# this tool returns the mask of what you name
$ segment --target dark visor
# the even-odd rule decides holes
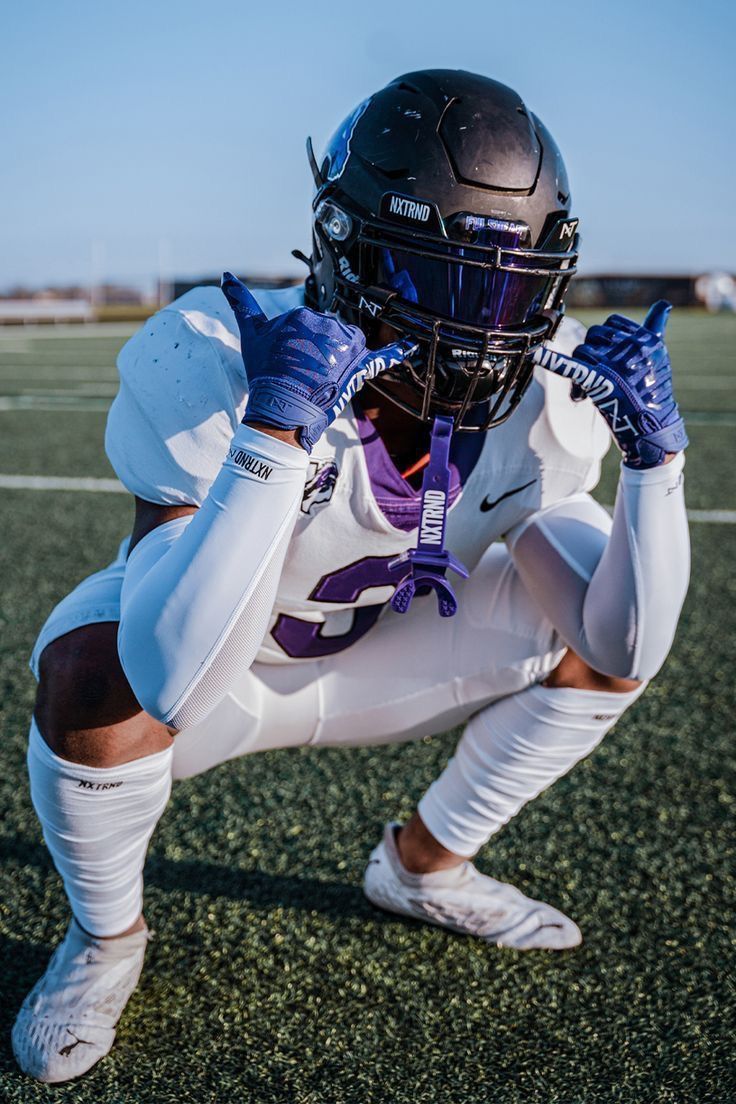
[[[371,283],[386,290],[395,291],[404,302],[417,305],[424,310],[451,320],[487,328],[520,326],[541,313],[557,281],[567,265],[561,253],[541,254],[528,248],[528,230],[524,225],[492,218],[464,214],[456,216],[448,230],[452,237],[442,241],[435,237],[431,248],[415,252],[404,237],[385,232],[375,244],[363,240],[361,270]]]

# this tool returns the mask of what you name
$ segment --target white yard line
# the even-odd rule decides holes
[[[118,480],[108,478],[40,476],[26,475],[0,474],[0,489],[21,490],[41,490],[83,492],[129,493]],[[704,510],[694,509],[688,511],[688,519],[694,523],[725,524],[736,524],[736,510]],[[614,507],[606,505],[606,509],[611,513]]]
[[[43,365],[35,364],[31,365],[27,362],[9,362],[0,360],[0,380],[14,382],[34,382],[47,379],[64,383],[68,380],[89,379],[97,379],[100,373],[108,383],[111,379],[117,380],[118,376],[113,360],[103,364],[87,363],[81,364],[76,360],[74,364],[66,365],[47,364]],[[94,377],[89,373],[98,373]]]
[[[90,397],[115,397],[119,388],[117,382],[109,381],[89,381],[72,387],[64,388],[29,388],[16,396],[7,396],[11,399],[20,399],[32,402],[47,400],[53,401],[58,398],[73,401],[77,399],[83,400]]]
[[[29,387],[19,395],[0,395],[0,412],[37,410],[42,411],[56,410],[60,408],[71,411],[106,410],[117,393],[119,384],[117,379],[86,379],[80,376],[71,386],[63,388],[41,388]],[[736,427],[736,412],[726,411],[705,411],[689,413],[685,409],[683,413],[687,426],[700,426],[732,428]],[[3,381],[0,376],[0,382],[26,382],[7,380]]]
[[[21,327],[14,326],[6,331],[0,329],[0,350],[17,345],[25,348],[28,341],[42,339],[50,340],[69,338],[77,340],[82,337],[113,337],[130,335],[143,326],[145,321],[126,323],[92,323],[41,325],[26,324]]]
[[[118,390],[117,384],[110,385],[108,391],[106,383],[100,380],[95,387],[96,394],[86,392],[79,388],[69,388],[62,391],[46,391],[33,394],[28,391],[20,395],[0,396],[0,413],[14,411],[38,411],[45,412],[61,410],[73,412],[86,411],[107,411]],[[736,428],[736,413],[718,412],[695,414],[685,414],[686,425],[693,427],[706,426],[713,428]]]
[[[691,522],[718,524],[736,524],[736,510],[688,510],[688,517]]]
[[[109,365],[93,365],[80,367],[62,372],[54,370],[46,371],[24,371],[15,369],[11,372],[5,372],[0,364],[0,386],[5,394],[7,388],[16,389],[20,392],[32,391],[48,387],[64,389],[77,386],[102,383],[106,385],[119,384],[119,374]]]
[[[0,489],[23,490],[41,490],[83,492],[129,493],[123,485],[117,479],[85,477],[63,477],[43,476],[0,474]]]
[[[0,412],[21,412],[25,411],[56,412],[78,412],[82,411],[107,412],[111,404],[111,397],[103,397],[91,396],[85,399],[78,395],[66,402],[63,398],[39,397],[37,401],[29,401],[28,397],[6,397],[0,396]]]

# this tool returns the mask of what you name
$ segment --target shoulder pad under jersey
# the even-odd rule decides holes
[[[153,503],[200,506],[222,464],[233,433],[244,413],[247,393],[247,382],[240,352],[240,340],[234,316],[220,288],[198,286],[155,314],[125,345],[117,358],[121,386],[109,412],[105,440],[106,453],[119,479],[131,493]],[[303,286],[284,289],[252,292],[269,318],[303,304]]]
[[[553,439],[564,453],[579,459],[589,459],[592,465],[597,466],[610,447],[611,436],[604,420],[590,401],[573,402],[570,396],[570,381],[537,365],[535,369],[535,380],[543,386],[545,393],[544,415]],[[554,350],[571,356],[575,348],[585,340],[586,327],[577,320],[564,316],[553,341],[549,343]]]

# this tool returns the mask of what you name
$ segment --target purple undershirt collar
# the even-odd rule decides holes
[[[365,416],[358,401],[353,398],[352,405],[365,458],[372,491],[377,505],[388,522],[400,531],[409,532],[419,526],[421,511],[422,492],[414,488],[403,478],[390,457],[383,441],[370,420]],[[454,504],[473,470],[482,450],[485,435],[481,433],[463,433],[453,437],[450,452],[449,468],[450,476],[447,503],[448,509]]]

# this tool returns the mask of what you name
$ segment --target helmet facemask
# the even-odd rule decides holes
[[[334,310],[370,335],[381,321],[418,342],[418,350],[406,363],[373,381],[373,388],[412,414],[428,421],[438,413],[451,415],[458,430],[485,431],[505,420],[514,410],[532,379],[534,349],[553,336],[562,315],[562,301],[577,260],[577,221],[558,211],[551,216],[541,246],[533,248],[529,229],[524,223],[501,217],[462,212],[442,221],[435,207],[387,192],[384,205],[412,202],[429,227],[424,229],[392,224],[387,218],[359,217],[345,199],[328,187],[317,192],[314,221],[313,293],[321,310]],[[319,279],[326,267],[331,273],[330,287]],[[397,395],[394,383],[404,383]]]

